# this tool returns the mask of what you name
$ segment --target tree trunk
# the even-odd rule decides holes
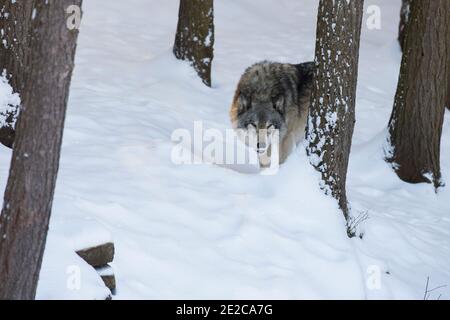
[[[69,30],[67,22],[69,15],[65,10],[71,5],[81,6],[81,0],[28,0],[23,2],[30,2],[34,11],[33,16],[28,16],[31,35],[28,44],[27,61],[20,64],[19,70],[24,74],[21,93],[22,107],[17,124],[17,131],[12,158],[9,178],[7,184],[0,221],[0,299],[34,299],[46,240],[58,168],[63,129],[71,76],[74,65],[74,59],[78,30]]]
[[[306,136],[308,145],[307,150],[311,163],[322,175],[321,187],[325,192],[336,198],[346,218],[349,212],[346,194],[346,178],[355,120],[355,103],[358,67],[360,38],[363,10],[363,0],[335,1],[321,0],[319,5],[316,46],[316,68]]]
[[[30,45],[30,28],[32,20],[33,1],[20,1],[0,0],[0,6],[1,10],[0,19],[0,28],[4,33],[1,38],[3,42],[0,46],[0,68],[1,72],[5,72],[6,77],[13,88],[14,92],[21,92],[24,87],[25,78],[27,77],[27,66],[29,65]],[[18,114],[18,110],[16,109],[1,115],[0,113],[0,117],[4,119],[6,124],[0,128],[0,142],[6,146],[11,148],[13,144],[15,132],[15,124]]]
[[[189,60],[202,80],[207,86],[211,87],[211,67],[213,58],[214,36],[214,21],[213,0],[180,0],[179,17],[175,42],[173,50],[176,57],[181,60]]]
[[[450,110],[450,69],[449,71],[450,65],[450,54],[448,55],[447,66],[447,86],[446,105],[449,110]]]
[[[419,183],[423,182],[432,183],[437,189],[441,184],[440,161],[440,145],[447,92],[447,84],[449,68],[447,63],[450,52],[450,0],[421,0],[412,2],[411,11],[411,17],[402,62],[398,86],[393,109],[389,125],[389,135],[387,145],[385,149],[387,161],[391,163],[395,171],[402,180],[412,183]]]
[[[413,0],[402,0],[402,4],[400,16],[399,33],[398,38],[402,51],[404,50],[407,32],[407,27],[410,19],[411,9],[411,4]]]

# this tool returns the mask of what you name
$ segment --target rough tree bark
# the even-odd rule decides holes
[[[0,0],[0,30],[3,30],[1,37],[2,44],[0,46],[0,70],[6,77],[13,88],[14,92],[21,92],[27,75],[26,67],[29,63],[30,46],[30,30],[33,5],[33,1],[18,1],[14,2],[10,0]],[[0,117],[4,119],[4,125],[0,127],[0,143],[11,148],[13,144],[15,131],[14,129],[18,111],[16,107],[5,114],[0,114]]]
[[[20,66],[26,70],[21,94],[22,104],[17,126],[17,131],[12,158],[9,178],[7,184],[0,221],[0,299],[34,299],[46,240],[59,161],[64,121],[78,33],[77,29],[69,30],[67,22],[71,15],[65,12],[70,5],[77,5],[80,9],[82,0],[26,0],[32,4],[33,15],[29,17],[31,37],[28,43],[30,52],[27,63]]]
[[[441,184],[440,161],[440,145],[447,90],[447,81],[449,69],[447,62],[450,51],[450,0],[421,0],[412,2],[411,11],[411,17],[401,67],[399,81],[392,114],[389,124],[389,133],[385,150],[386,154],[386,160],[391,163],[398,176],[404,181],[412,183],[432,182],[437,189]]]
[[[450,70],[447,69],[447,86],[446,105],[449,110],[450,110]],[[450,54],[448,54],[447,64],[447,68],[450,68]]]
[[[407,27],[410,19],[411,9],[411,4],[413,0],[402,0],[402,4],[400,16],[399,32],[398,39],[399,42],[402,50],[404,49],[407,32]]]
[[[363,12],[363,0],[335,1],[321,0],[319,5],[316,46],[316,68],[310,109],[306,135],[307,150],[311,163],[322,175],[321,187],[324,191],[337,199],[346,219],[348,218],[349,211],[346,194],[346,178],[355,120],[355,102],[358,68],[360,36]]]
[[[211,87],[211,67],[213,58],[214,36],[214,19],[213,0],[180,0],[179,17],[174,47],[173,50],[174,54],[178,59],[190,61],[196,71],[202,80],[207,86]]]
[[[446,105],[449,110],[450,110],[450,73],[447,78],[447,94]],[[448,65],[450,65],[450,62],[448,62]]]
[[[401,16],[399,27],[399,35],[398,39],[402,50],[403,51],[406,44],[407,28],[408,24],[410,20],[411,12],[411,5],[413,0],[402,0],[402,4],[400,18]],[[447,79],[447,92],[446,105],[449,110],[450,108],[450,74],[449,72]],[[450,57],[449,55],[447,62],[448,63],[450,64]]]

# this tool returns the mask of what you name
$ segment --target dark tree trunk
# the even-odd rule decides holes
[[[214,36],[214,19],[213,0],[180,0],[179,17],[175,42],[173,52],[178,59],[190,61],[202,80],[207,86],[211,87],[211,67],[213,58]]]
[[[30,52],[26,64],[20,65],[25,71],[21,93],[22,107],[17,124],[17,131],[12,158],[9,178],[7,184],[0,221],[0,299],[34,299],[46,240],[59,162],[60,152],[64,122],[78,33],[77,29],[71,30],[67,27],[67,18],[66,9],[71,5],[81,6],[81,0],[49,0],[48,2],[39,0],[18,1],[21,2],[31,2],[35,12],[30,22],[31,37],[28,43]]]
[[[355,103],[358,67],[360,38],[363,10],[363,0],[337,1],[321,0],[319,5],[316,46],[316,68],[306,136],[308,144],[307,150],[311,163],[322,175],[322,187],[326,193],[331,195],[337,199],[345,217],[348,218],[349,211],[346,194],[346,178],[355,120]]]
[[[30,45],[30,30],[33,7],[33,1],[19,1],[13,2],[9,0],[0,0],[0,9],[2,10],[0,16],[0,30],[4,30],[4,34],[1,38],[3,42],[0,46],[0,68],[1,72],[6,71],[5,75],[15,92],[21,92],[24,87],[25,78],[27,77],[27,65],[29,65]],[[0,142],[6,146],[11,148],[13,144],[15,131],[15,124],[18,113],[18,109],[14,109],[6,114],[0,114],[0,117],[4,119],[6,124],[0,128]]]
[[[398,39],[399,42],[402,50],[403,51],[405,44],[407,32],[407,27],[410,19],[411,9],[411,4],[413,0],[402,0],[402,4],[400,16],[399,32]]]
[[[450,52],[450,0],[421,0],[412,2],[411,11],[411,17],[401,68],[398,86],[393,109],[389,125],[389,132],[388,143],[386,147],[386,160],[392,164],[395,171],[402,180],[412,183],[419,183],[423,182],[432,183],[437,189],[441,184],[440,161],[440,145],[447,92],[447,83],[449,68],[447,63]]]
[[[450,111],[450,74],[447,78],[447,97],[446,102],[447,100],[446,105],[447,107]],[[450,65],[450,61],[448,64]]]

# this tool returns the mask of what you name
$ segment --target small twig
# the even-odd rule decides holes
[[[429,283],[429,277],[428,275],[427,279],[425,291],[423,300],[427,300],[427,296]]]
[[[428,291],[428,293],[435,291],[435,290],[447,287],[447,285],[443,285],[439,286]]]
[[[448,285],[444,285],[438,286],[434,288],[429,290],[428,288],[429,286],[429,282],[430,278],[428,275],[427,279],[425,291],[423,300],[428,300],[429,296],[430,298],[430,293],[439,289],[446,288],[447,286]],[[442,296],[442,295],[441,293],[438,297],[438,299],[439,301]]]
[[[359,225],[370,218],[369,217],[368,211],[364,211],[366,212],[362,212],[355,218],[350,218],[350,219],[347,225],[347,232],[350,238],[356,236],[357,229],[358,225]]]

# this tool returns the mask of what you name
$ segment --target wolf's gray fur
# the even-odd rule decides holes
[[[235,129],[256,130],[258,143],[256,147],[259,154],[270,153],[270,139],[267,139],[267,133],[274,129],[279,130],[279,141],[280,163],[284,162],[296,144],[304,138],[313,79],[314,65],[313,61],[296,65],[263,61],[248,68],[242,76],[237,87],[230,113],[232,124]]]

